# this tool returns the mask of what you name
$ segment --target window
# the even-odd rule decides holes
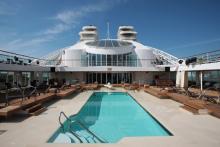
[[[96,66],[96,54],[92,54],[92,66]]]
[[[118,55],[118,66],[123,66],[123,55]]]
[[[106,66],[106,55],[102,55],[102,66]]]
[[[117,55],[113,55],[113,66],[117,66]]]
[[[112,55],[107,55],[107,66],[112,66]]]
[[[99,54],[97,54],[97,66],[101,66],[101,55]]]

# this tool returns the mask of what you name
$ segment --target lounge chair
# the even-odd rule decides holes
[[[36,87],[29,85],[30,86],[22,87],[22,88],[24,96],[25,97],[30,98],[31,96],[35,96],[35,98],[38,94],[39,95],[41,94],[37,91],[37,87]]]
[[[191,85],[193,86],[188,87],[187,91],[187,95],[190,97],[200,99],[202,97],[203,93],[199,88],[199,87],[195,85]]]
[[[130,84],[128,83],[124,83],[123,87],[125,88],[123,89],[129,90]]]
[[[106,85],[103,86],[109,89],[113,89],[113,85],[112,87],[111,83],[108,82]]]
[[[36,88],[39,94],[40,93],[44,93],[42,94],[48,93],[50,88],[51,88],[51,85],[48,85],[46,81],[44,81],[44,82],[36,86]],[[34,86],[34,85],[33,84],[33,86]]]
[[[12,86],[10,83],[6,83],[5,86],[6,86],[5,90],[1,90],[1,94],[0,94],[1,96],[4,100],[5,106],[8,106],[10,101],[10,100],[18,98],[22,98],[22,100],[23,102],[24,94],[23,90],[20,85],[13,87]]]
[[[163,79],[165,80],[161,79],[157,79],[156,81],[155,79],[155,83],[157,87],[170,87],[174,85],[172,80],[167,80]]]
[[[129,90],[138,90],[139,88],[139,84],[135,83],[134,83],[129,86]]]
[[[92,90],[97,90],[98,88],[98,82],[93,82],[95,83],[91,84]]]
[[[203,100],[206,100],[213,103],[219,104],[220,102],[220,90],[214,87],[208,87],[210,88],[206,88],[202,93],[201,97],[199,97]]]

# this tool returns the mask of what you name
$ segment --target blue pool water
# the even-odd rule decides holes
[[[65,143],[80,143],[79,137],[83,143],[99,143],[102,141],[108,143],[114,143],[125,137],[150,136],[170,136],[171,134],[168,130],[163,127],[151,114],[143,109],[129,94],[120,92],[106,93],[108,92],[94,92],[91,96],[84,106],[83,106],[78,114],[69,118],[71,121],[64,121],[64,128],[60,127],[51,137],[48,142]],[[90,132],[89,132],[84,128],[88,128]]]

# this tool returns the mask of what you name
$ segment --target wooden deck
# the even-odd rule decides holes
[[[220,105],[218,104],[207,104],[205,107],[209,110],[211,115],[216,117],[219,118],[220,118]]]
[[[27,108],[29,107],[34,109],[39,104],[41,104],[52,99],[57,98],[63,98],[72,94],[77,91],[77,87],[75,86],[73,86],[67,89],[63,90],[62,90],[57,93],[53,92],[42,94],[38,96],[33,96],[28,99],[27,98],[22,100],[21,98],[19,99],[17,99],[11,100],[9,106],[7,106],[3,108],[0,109],[0,116],[8,117],[9,116],[15,113],[20,110],[28,110]],[[42,110],[43,112],[43,109],[40,109],[39,112]]]
[[[15,113],[19,110],[21,110],[32,105],[40,103],[43,103],[52,99],[56,97],[57,96],[53,93],[45,93],[47,94],[42,94],[38,96],[33,96],[28,99],[23,99],[25,100],[20,99],[16,99],[11,101],[9,106],[3,107],[5,108],[0,109],[0,116],[4,116],[7,117],[14,113]]]
[[[0,116],[5,116],[6,117],[18,111],[19,110],[21,110],[21,107],[18,105],[14,105],[12,106],[8,106],[4,108],[0,109]]]
[[[220,105],[218,104],[213,104],[209,102],[198,99],[192,98],[188,96],[179,93],[173,92],[167,92],[162,96],[161,97],[161,92],[160,88],[155,87],[152,87],[148,88],[144,88],[144,91],[150,94],[159,98],[169,98],[182,104],[184,105],[180,106],[182,108],[193,113],[194,114],[210,114],[218,118],[220,118]],[[212,95],[216,95],[216,93],[211,93]]]
[[[164,90],[159,89],[161,88],[151,87],[147,87],[149,88],[144,88],[144,91],[148,93],[161,99],[168,99],[169,98],[167,94],[168,94],[168,92]]]
[[[186,96],[182,94],[176,93],[169,93],[167,94],[170,98],[171,99],[180,103],[183,103],[191,99],[189,98],[191,97]]]

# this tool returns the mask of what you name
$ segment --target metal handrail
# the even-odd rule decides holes
[[[93,138],[95,137],[98,141],[102,143],[106,143],[108,141],[104,141],[101,139],[86,127],[83,123],[79,121],[75,121],[79,126],[85,130],[90,134],[94,137]],[[59,122],[64,132],[64,126],[62,122],[61,121],[61,116],[63,115],[70,124],[72,122],[71,119],[68,118],[66,114],[62,111],[61,110],[59,118]],[[78,138],[82,144],[80,137],[79,139],[79,137],[80,136],[71,130],[71,132],[76,138],[77,136],[77,140]]]
[[[80,126],[81,127],[91,134],[92,135],[94,135],[92,136],[96,138],[102,143],[106,143],[108,141],[104,141],[101,139],[91,131],[81,122],[80,121],[76,121]]]
[[[61,119],[62,113],[63,115],[69,123],[70,122],[72,121],[67,117],[65,113],[61,111],[59,117],[59,122],[63,130],[64,133],[64,126],[62,122],[61,123]],[[69,131],[81,142],[79,143],[83,143],[83,142],[80,138],[78,134],[71,130]]]

